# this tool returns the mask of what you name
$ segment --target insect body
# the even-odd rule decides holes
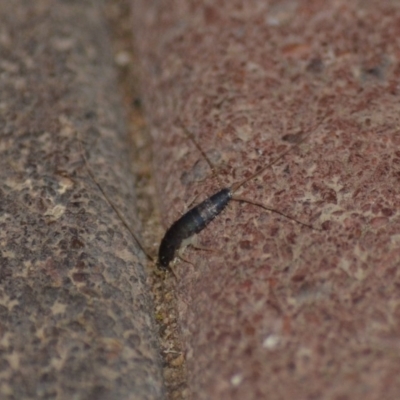
[[[158,259],[158,264],[160,268],[167,269],[169,268],[169,263],[175,258],[175,254],[184,240],[203,230],[216,216],[222,212],[232,198],[233,194],[229,188],[224,188],[195,207],[191,209],[175,222],[171,226],[167,231],[160,245]]]
[[[229,188],[222,189],[198,205],[191,209],[171,225],[161,242],[159,249],[157,265],[161,269],[169,269],[169,263],[175,258],[175,254],[182,244],[184,240],[203,230],[216,216],[222,212],[231,200],[241,201],[261,207],[269,211],[276,213],[311,229],[316,229],[311,226],[285,214],[277,210],[268,207],[263,204],[244,198],[234,196],[235,192],[248,181],[254,178],[270,167],[307,139],[310,134],[309,133],[289,149],[281,154],[274,160],[245,179],[234,184]],[[207,162],[212,170],[215,170],[212,164],[189,131],[181,125],[187,136],[192,140]]]

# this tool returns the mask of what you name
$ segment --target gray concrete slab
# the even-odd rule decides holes
[[[134,194],[124,120],[112,65],[112,57],[99,2],[95,1],[0,0],[0,399],[162,399],[164,392],[157,340],[152,314],[153,310],[143,267],[145,259],[137,245],[99,188],[98,183],[135,231],[141,231],[134,217]]]

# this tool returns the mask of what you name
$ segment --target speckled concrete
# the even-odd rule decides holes
[[[0,302],[0,399],[113,399],[159,399],[164,397],[159,356],[152,318],[152,308],[143,270],[144,259],[136,244],[91,178],[83,156],[83,147],[92,172],[110,198],[133,227],[134,196],[126,142],[126,133],[115,81],[108,39],[98,2],[87,1],[15,0],[0,0]]]
[[[193,134],[217,167],[220,183],[227,186],[250,174],[289,147],[296,135],[312,132],[306,142],[240,191],[240,195],[261,202],[321,229],[315,231],[251,205],[234,203],[196,238],[201,246],[215,249],[211,252],[187,249],[183,255],[191,264],[179,261],[175,264],[182,328],[185,337],[189,384],[193,399],[400,399],[400,268],[400,153],[397,147],[400,143],[400,10],[398,2],[359,1],[199,1],[177,0],[166,3],[134,0],[134,31],[144,70],[143,92],[154,139],[160,198],[166,227],[178,218],[192,200],[201,201],[220,187],[197,150],[178,125],[178,118]]]

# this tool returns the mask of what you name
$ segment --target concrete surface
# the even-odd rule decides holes
[[[250,174],[289,147],[297,135],[312,132],[308,141],[240,190],[240,195],[268,205],[321,229],[315,231],[249,204],[234,203],[198,236],[198,244],[215,250],[211,252],[187,249],[183,255],[191,264],[179,260],[173,268],[178,277],[181,324],[185,339],[189,389],[194,399],[364,399],[398,399],[400,395],[400,324],[399,313],[400,219],[399,150],[400,9],[398,2],[359,1],[200,1],[176,0],[165,2],[132,1],[134,16],[133,29],[143,68],[143,93],[152,132],[159,194],[166,229],[195,198],[198,203],[220,187],[201,155],[179,126],[178,118],[193,134],[217,168],[221,184],[227,186]]]
[[[83,156],[83,149],[94,177],[131,226],[140,231],[134,219],[134,195],[124,120],[115,80],[109,43],[99,2],[95,1],[0,0],[0,294],[0,399],[162,399],[164,392],[157,340],[152,317],[153,311],[143,267],[145,260],[133,239],[91,177]]]

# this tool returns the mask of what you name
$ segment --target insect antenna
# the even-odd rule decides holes
[[[316,228],[311,225],[301,221],[280,211],[273,208],[271,208],[261,203],[241,197],[233,196],[231,200],[243,202],[257,206],[262,208],[268,211],[273,212],[284,217],[297,223],[310,229],[320,231],[320,229]]]
[[[289,153],[306,141],[313,131],[312,129],[311,131],[302,138],[288,149],[282,153],[276,158],[265,166],[260,169],[259,169],[248,177],[232,185],[231,188],[232,193],[234,193],[235,192],[247,182],[253,179],[275,164]]]
[[[213,164],[196,140],[194,136],[186,127],[179,118],[176,123],[181,127],[181,128],[187,137],[190,139],[197,149],[202,155],[211,169],[212,173],[217,178],[219,186],[221,187],[223,186],[222,181],[221,183],[220,178],[216,172],[215,166]]]
[[[130,227],[118,209],[110,199],[109,197],[97,180],[92,171],[86,156],[82,141],[78,136],[78,141],[81,151],[82,157],[84,161],[87,171],[92,181],[93,181],[104,197],[109,205],[119,218],[122,223],[127,230],[131,235],[149,261],[153,262],[155,261],[153,257],[148,253],[137,236]]]
[[[298,147],[307,140],[310,135],[315,131],[310,129],[310,132],[301,138],[298,142],[293,145],[287,150],[282,153],[277,157],[265,166],[255,172],[248,177],[238,182],[233,184],[231,187],[232,194],[234,193],[247,182],[253,179],[275,164],[293,150]],[[321,229],[316,228],[311,225],[301,221],[293,217],[273,208],[267,206],[261,203],[245,198],[232,195],[232,200],[243,202],[257,206],[262,208],[268,211],[273,212],[297,223],[310,229],[318,231]]]
[[[273,212],[297,223],[310,229],[319,231],[319,229],[314,227],[311,225],[301,221],[280,211],[267,206],[261,203],[241,197],[235,196],[233,194],[246,183],[260,175],[266,170],[275,164],[289,153],[306,141],[315,130],[311,128],[310,132],[305,135],[293,145],[265,166],[255,172],[248,177],[234,184],[229,188],[232,195],[231,200],[239,201],[258,206],[268,211]],[[211,170],[218,180],[220,187],[223,187],[218,175],[216,173],[214,165],[212,163],[196,140],[192,133],[187,129],[179,118],[177,122],[186,135],[192,142],[205,159]],[[324,117],[318,125],[319,127],[325,119]]]

